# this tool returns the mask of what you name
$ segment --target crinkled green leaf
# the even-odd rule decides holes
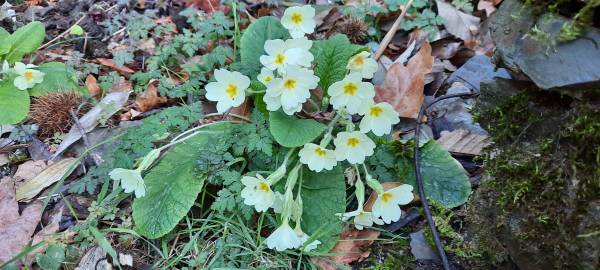
[[[294,116],[290,116],[280,111],[271,112],[269,116],[270,128],[271,133],[277,142],[284,147],[298,147],[312,141],[320,135],[326,128],[326,126],[312,119],[299,119]]]
[[[316,66],[314,70],[316,76],[320,77],[319,85],[323,91],[327,91],[328,87],[335,82],[342,80],[347,73],[346,67],[349,59],[354,55],[359,52],[366,49],[365,47],[358,45],[351,44],[347,36],[341,34],[337,34],[326,40],[315,41],[311,49],[311,52],[314,56]]]
[[[36,254],[36,262],[39,267],[44,270],[56,270],[60,269],[60,267],[65,258],[65,251],[63,247],[59,245],[54,244],[49,246],[46,250],[45,254]]]
[[[9,53],[6,58],[8,62],[13,63],[22,59],[25,54],[31,53],[37,50],[37,49],[42,43],[45,37],[45,29],[44,24],[38,21],[34,21],[16,30],[9,38],[11,44],[11,48]]]
[[[154,239],[169,233],[187,213],[194,203],[203,185],[206,177],[197,175],[194,171],[197,164],[197,155],[203,145],[210,141],[210,137],[223,136],[231,127],[225,123],[204,129],[211,132],[210,134],[204,133],[199,134],[179,144],[165,154],[163,159],[145,175],[146,193],[144,197],[135,199],[133,206],[133,217],[136,227],[136,231],[149,238]]]
[[[25,119],[29,112],[30,100],[29,95],[26,91],[17,89],[13,84],[11,80],[8,79],[0,82],[0,124],[16,124],[20,122]]]
[[[305,169],[303,172],[302,188],[301,195],[303,203],[302,228],[308,234],[312,236],[314,234],[318,240],[322,242],[317,251],[327,252],[335,245],[338,239],[338,234],[343,230],[343,225],[340,219],[334,214],[345,212],[346,204],[346,195],[345,180],[341,166],[337,166],[332,170],[318,173]]]
[[[284,40],[290,38],[289,32],[281,24],[279,19],[271,16],[266,16],[258,19],[250,24],[243,34],[240,41],[240,50],[241,60],[240,71],[251,78],[255,78],[260,72],[262,65],[259,60],[260,56],[264,54],[264,44],[266,40],[280,39]]]
[[[38,69],[45,74],[42,83],[37,84],[29,90],[30,95],[35,96],[39,96],[46,93],[64,91],[70,91],[79,92],[83,94],[86,93],[84,88],[79,86],[73,69],[60,62],[48,62],[39,66]]]
[[[423,179],[426,196],[438,202],[447,208],[452,208],[463,204],[467,201],[471,191],[471,186],[464,169],[459,162],[452,157],[449,152],[444,149],[432,139],[421,148],[421,172]],[[415,173],[412,167],[412,160],[410,161],[411,168],[407,178],[407,182],[415,187],[415,192],[417,191]]]

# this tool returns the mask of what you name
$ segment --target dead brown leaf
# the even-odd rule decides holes
[[[100,64],[108,67],[115,71],[116,71],[122,74],[129,74],[134,73],[134,70],[126,66],[118,67],[114,62],[112,59],[102,58],[97,58],[98,63]]]
[[[420,108],[424,100],[424,75],[432,71],[433,63],[433,58],[431,54],[432,49],[429,43],[425,42],[421,45],[420,51],[411,58],[405,66],[400,63],[395,63],[391,65],[386,75],[382,86],[376,86],[376,99],[379,103],[384,101],[390,103],[402,117],[412,118],[416,118]]]
[[[441,60],[444,60],[449,59],[456,55],[460,47],[461,43],[459,42],[454,42],[448,40],[448,39],[444,39],[435,42],[431,44],[432,46],[432,56]]]
[[[444,25],[447,31],[451,34],[465,41],[472,40],[477,32],[479,31],[479,27],[480,19],[474,16],[463,12],[457,9],[449,3],[448,3],[443,0],[436,0],[438,11],[440,17],[444,18]]]
[[[33,203],[29,205],[19,215],[19,207],[15,197],[15,188],[13,180],[9,177],[5,177],[0,180],[0,244],[0,265],[9,260],[20,252],[29,242],[41,217],[42,204],[38,202]]]
[[[231,109],[230,113],[237,115],[244,116],[242,117],[250,118],[252,107],[253,103],[251,98],[250,97],[246,97],[245,101],[239,106]]]
[[[342,264],[347,266],[351,263],[357,261],[361,261],[371,255],[369,250],[362,251],[366,248],[373,244],[375,240],[379,237],[380,233],[379,231],[369,230],[370,229],[357,230],[352,227],[347,227],[340,235],[340,239],[330,252],[336,255],[325,257],[313,257],[312,261],[322,269],[329,270],[335,270],[339,269],[335,264]]]
[[[149,82],[147,87],[146,92],[136,98],[135,104],[137,108],[138,108],[140,112],[145,112],[165,104],[169,100],[165,97],[160,97],[158,93],[158,89],[157,88],[159,81],[154,79]]]
[[[481,154],[482,149],[490,143],[487,135],[475,134],[463,129],[458,129],[451,132],[446,131],[442,132],[440,138],[436,140],[442,147],[450,152],[459,154],[470,155],[477,155]]]
[[[128,80],[123,77],[120,77],[118,82],[114,83],[109,90],[109,93],[120,92],[128,92],[132,90],[132,83]]]
[[[217,11],[221,11],[224,13],[228,13],[230,9],[228,6],[222,5],[220,0],[185,0],[187,6],[189,7],[194,6],[202,10],[208,14],[212,14],[212,13]]]
[[[85,84],[91,96],[98,100],[100,99],[102,92],[102,91],[99,85],[98,84],[96,78],[92,75],[90,74],[86,77]]]
[[[48,166],[46,162],[42,160],[34,161],[30,160],[18,166],[17,170],[12,178],[17,182],[22,182],[30,180],[34,178],[47,168]]]

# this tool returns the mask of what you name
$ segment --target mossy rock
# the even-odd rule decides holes
[[[489,148],[485,161],[487,172],[480,186],[474,193],[468,207],[468,226],[472,240],[482,251],[485,256],[480,259],[491,267],[503,265],[508,269],[600,269],[600,108],[596,100],[589,100],[584,103],[570,98],[551,93],[538,91],[530,85],[497,79],[483,84],[481,102],[477,109],[480,123],[489,131],[495,143]]]

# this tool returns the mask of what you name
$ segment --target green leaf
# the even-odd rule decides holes
[[[311,49],[311,52],[314,56],[316,66],[315,69],[315,75],[320,78],[319,85],[323,91],[327,91],[328,87],[335,82],[342,80],[347,73],[346,67],[349,59],[354,55],[359,52],[366,49],[365,47],[358,45],[351,44],[346,35],[338,34],[326,40],[315,41]]]
[[[0,82],[0,124],[16,124],[20,122],[25,119],[28,114],[29,110],[30,102],[29,94],[25,91],[17,89],[13,84],[11,80],[7,80]]]
[[[69,34],[72,35],[79,35],[77,36],[83,35],[85,31],[84,31],[82,27],[78,25],[73,25],[75,26],[71,27]]]
[[[136,231],[152,240],[164,235],[171,231],[186,214],[193,205],[205,181],[205,176],[198,176],[194,171],[197,165],[197,155],[206,143],[210,142],[210,137],[221,136],[231,128],[230,124],[221,124],[204,129],[212,133],[201,133],[179,144],[167,153],[161,161],[145,175],[146,193],[144,197],[135,199],[133,206],[133,218],[136,225]]]
[[[471,191],[471,186],[468,178],[461,164],[452,157],[449,152],[444,149],[432,139],[421,148],[421,171],[423,179],[426,196],[438,202],[447,208],[452,208],[463,204],[467,201]],[[407,182],[415,187],[415,193],[417,189],[414,169],[411,169],[408,176]]]
[[[10,51],[11,45],[10,40],[9,42],[10,33],[5,30],[2,28],[0,28],[0,55],[2,55],[6,54]]]
[[[90,226],[89,229],[91,233],[95,239],[99,247],[103,249],[105,251],[112,257],[113,261],[114,262],[118,262],[118,259],[116,250],[112,247],[110,243],[105,236],[104,233],[100,232],[96,227]]]
[[[303,203],[302,228],[308,234],[315,237],[322,242],[317,251],[328,252],[336,243],[338,239],[338,234],[343,230],[343,225],[340,219],[334,214],[345,212],[346,204],[346,193],[345,180],[341,166],[336,166],[333,170],[317,173],[304,168],[301,196]]]
[[[312,119],[299,119],[294,116],[290,116],[280,111],[271,112],[269,116],[270,128],[271,133],[277,142],[282,146],[291,148],[294,147],[298,147],[312,141],[320,135],[326,128],[326,126]]]
[[[30,95],[35,96],[40,96],[44,94],[52,92],[69,91],[79,92],[85,94],[85,89],[79,86],[73,69],[60,62],[49,62],[43,64],[38,67],[38,70],[44,73],[44,78],[42,83],[37,84],[29,90]]]
[[[54,244],[49,246],[46,250],[45,254],[36,254],[36,262],[38,266],[42,269],[47,270],[55,270],[60,269],[60,267],[65,258],[65,251],[63,247],[59,245]]]
[[[8,62],[13,63],[22,59],[25,54],[31,53],[37,50],[37,49],[42,43],[45,37],[45,29],[44,24],[38,21],[34,21],[16,30],[9,38],[11,45],[11,49],[6,59]]]
[[[289,32],[281,24],[279,19],[271,16],[266,16],[260,18],[249,25],[249,26],[244,32],[240,41],[240,48],[241,62],[240,71],[251,78],[255,78],[259,73],[262,66],[259,60],[260,56],[264,54],[264,44],[266,40],[281,39],[286,39],[290,38]]]

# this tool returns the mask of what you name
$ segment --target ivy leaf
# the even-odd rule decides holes
[[[60,62],[48,62],[39,66],[38,69],[45,74],[43,82],[35,85],[33,88],[29,89],[30,96],[40,96],[46,93],[64,91],[73,91],[85,94],[85,89],[79,85],[73,69]]]
[[[348,61],[352,56],[361,51],[366,49],[365,47],[358,45],[351,44],[346,35],[341,34],[337,34],[326,40],[315,41],[311,49],[311,52],[314,56],[316,66],[315,69],[315,75],[320,78],[319,85],[323,91],[327,91],[328,87],[332,84],[343,79],[347,72],[346,68]]]
[[[6,80],[1,82],[0,83],[0,124],[16,124],[20,122],[25,119],[29,111],[30,101],[29,94],[25,91],[17,89],[13,84],[11,80]]]
[[[317,251],[328,252],[336,243],[338,238],[338,234],[343,230],[343,225],[340,219],[334,214],[345,212],[346,204],[345,180],[341,166],[336,166],[333,170],[317,173],[304,168],[301,197],[303,202],[302,229],[311,236],[315,235],[316,238],[322,242]]]
[[[468,178],[461,164],[452,157],[449,153],[433,140],[431,140],[424,145],[421,149],[421,171],[423,179],[426,196],[438,202],[447,208],[452,208],[464,204],[467,200],[471,192],[471,186]],[[415,171],[411,169],[407,178],[407,182],[416,188],[416,184]]]
[[[9,53],[6,58],[9,63],[13,63],[22,59],[25,54],[31,53],[38,49],[38,48],[42,43],[45,37],[45,28],[44,24],[38,21],[34,21],[18,29],[9,37],[11,48]]]
[[[286,39],[290,38],[289,32],[281,24],[279,19],[271,16],[266,16],[260,18],[249,25],[242,35],[240,42],[240,48],[241,62],[240,71],[251,78],[255,78],[258,74],[262,66],[259,60],[260,56],[264,54],[264,44],[266,40],[279,39]]]
[[[326,128],[326,126],[312,119],[299,119],[294,116],[290,116],[280,111],[271,112],[269,118],[271,133],[277,142],[281,145],[289,148],[302,146],[307,143],[312,141],[320,135]]]
[[[168,152],[160,162],[145,175],[146,190],[146,196],[135,199],[133,206],[133,218],[136,225],[136,230],[142,235],[152,239],[156,239],[170,232],[187,213],[194,203],[207,177],[199,177],[194,171],[197,161],[197,151],[213,137],[221,136],[230,129],[230,125],[221,124],[204,129],[213,132],[209,134],[205,133],[197,135],[181,143]]]

